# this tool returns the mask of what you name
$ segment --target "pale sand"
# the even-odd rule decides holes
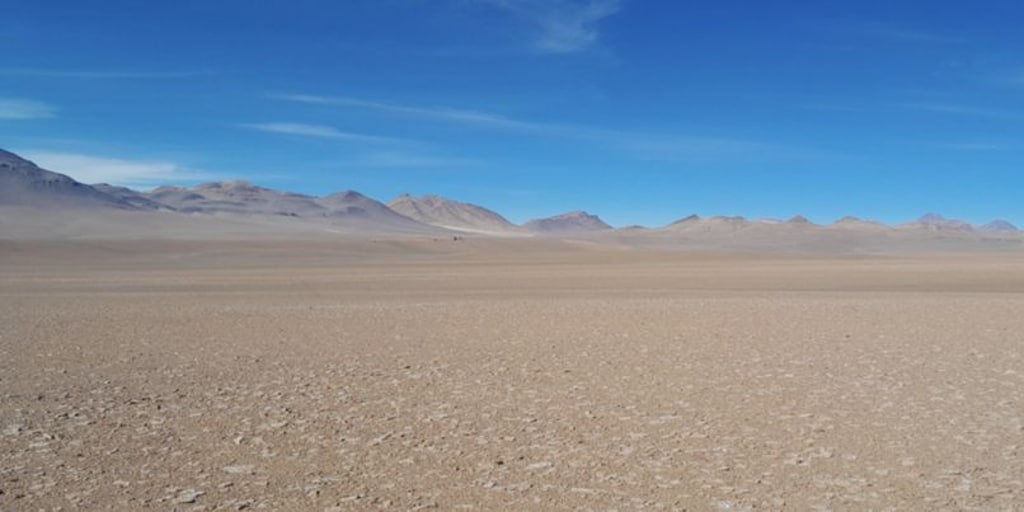
[[[1024,258],[1008,254],[846,259],[671,253],[602,248],[551,241],[399,241],[384,242],[4,242],[0,252],[0,510],[354,510],[435,508],[445,510],[1022,510],[1024,502]]]

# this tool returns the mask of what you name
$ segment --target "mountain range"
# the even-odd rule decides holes
[[[364,231],[399,232],[468,233],[514,236],[532,235],[583,236],[617,232],[634,236],[645,232],[686,237],[761,236],[766,233],[781,237],[798,233],[811,234],[818,232],[876,234],[891,232],[916,233],[940,237],[957,236],[993,237],[1020,236],[1022,231],[1007,220],[995,220],[980,226],[930,213],[910,222],[894,226],[847,216],[827,226],[815,224],[801,216],[781,220],[718,216],[706,218],[690,215],[661,228],[652,229],[635,226],[616,230],[595,215],[581,211],[572,211],[515,225],[498,213],[480,206],[432,195],[417,197],[402,195],[385,204],[355,191],[343,191],[320,197],[279,191],[240,181],[206,183],[193,187],[162,186],[146,192],[107,184],[83,184],[66,175],[44,169],[11,152],[0,150],[0,207],[43,208],[50,210],[105,210],[125,212],[162,212],[175,215],[238,218],[268,217],[315,221],[330,226],[343,226]]]

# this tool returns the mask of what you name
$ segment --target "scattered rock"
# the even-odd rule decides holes
[[[10,424],[3,429],[3,435],[10,436],[17,435],[24,431],[24,426],[20,424]]]
[[[204,492],[194,489],[189,488],[182,491],[178,494],[174,501],[175,503],[184,504],[188,504],[195,503],[197,499],[205,494]]]
[[[230,474],[252,474],[254,471],[254,465],[230,465],[222,468],[223,471]]]

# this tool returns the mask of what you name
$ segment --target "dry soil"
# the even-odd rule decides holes
[[[1024,258],[1012,254],[843,258],[637,251],[534,241],[369,240],[348,242],[7,242],[0,249],[0,510],[640,510],[1023,510],[1024,490]]]

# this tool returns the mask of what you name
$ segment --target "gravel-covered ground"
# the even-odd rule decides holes
[[[0,510],[529,510],[1024,510],[1024,259],[1009,256],[849,259],[758,258],[591,250],[533,255],[481,250],[474,252],[365,258],[319,251],[314,258],[288,259],[286,250],[246,260],[244,252],[161,254],[117,264],[114,255],[33,259],[23,250],[4,262],[0,296]]]

